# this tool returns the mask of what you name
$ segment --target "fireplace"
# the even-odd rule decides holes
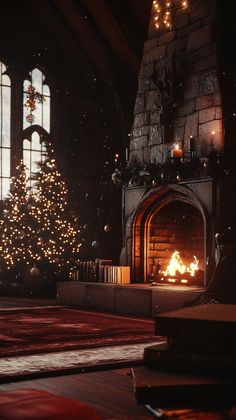
[[[163,284],[185,284],[203,286],[204,282],[205,261],[204,220],[202,215],[199,210],[193,205],[187,202],[172,198],[171,201],[154,208],[152,212],[147,217],[145,241],[144,245],[146,258],[145,276],[147,281]]]
[[[236,223],[233,211],[235,204],[232,193],[234,186],[234,163],[229,171],[224,159],[233,146],[232,127],[230,134],[227,125],[227,119],[223,119],[224,107],[229,100],[230,92],[225,90],[220,71],[219,40],[217,36],[217,26],[220,21],[216,1],[188,0],[186,8],[177,1],[173,2],[170,10],[172,22],[170,28],[155,26],[155,3],[153,7],[150,22],[149,37],[144,46],[143,58],[139,76],[133,124],[130,136],[129,158],[123,180],[123,248],[121,254],[121,263],[130,264],[133,283],[155,284],[175,287],[207,287],[216,262],[216,246],[214,238],[216,233],[224,231]],[[170,270],[166,272],[172,256],[183,265],[174,272]],[[191,276],[190,269],[193,264],[197,264],[195,274]]]
[[[124,242],[125,257],[129,262],[132,268],[132,277],[135,283],[180,285],[205,287],[208,281],[212,267],[209,263],[214,257],[213,239],[214,223],[213,211],[214,207],[215,187],[213,182],[209,178],[201,181],[176,184],[165,184],[154,188],[140,187],[130,187],[124,189],[124,210],[126,222],[124,236]],[[178,267],[175,273],[165,273],[169,263],[174,253],[182,263],[182,272]],[[197,263],[194,276],[191,270],[192,265]]]

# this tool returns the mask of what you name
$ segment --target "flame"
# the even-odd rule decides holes
[[[193,255],[194,261],[189,264],[189,267],[184,264],[180,256],[178,251],[175,251],[172,255],[169,263],[166,270],[162,272],[164,276],[166,276],[171,275],[169,276],[174,276],[178,273],[182,274],[187,272],[191,275],[189,276],[193,276],[195,275],[195,271],[199,268],[198,266],[199,262],[195,255],[194,257]]]

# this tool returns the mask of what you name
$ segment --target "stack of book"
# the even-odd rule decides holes
[[[112,260],[95,259],[97,260],[93,261],[95,260],[80,260],[78,261],[76,266],[71,270],[70,276],[70,280],[74,280],[82,282],[104,282],[104,267],[112,264]]]
[[[143,367],[132,368],[135,395],[139,404],[155,404],[155,406],[184,406],[229,405],[236,404],[236,305],[214,304],[199,305],[157,315],[155,322],[155,334],[167,337],[166,343],[147,347],[144,350]]]
[[[83,282],[97,282],[101,283],[124,284],[130,284],[130,266],[118,266],[112,265],[112,260],[97,259],[94,261],[91,260],[87,261],[78,261],[76,266],[71,271],[70,275],[70,279],[73,280]]]
[[[121,284],[129,284],[130,282],[130,267],[128,266],[116,266],[110,265],[112,266],[105,266],[104,269],[104,283]]]
[[[96,258],[95,263],[96,281],[102,283],[104,283],[105,279],[105,267],[113,265],[112,264],[112,260],[98,259],[97,260]]]

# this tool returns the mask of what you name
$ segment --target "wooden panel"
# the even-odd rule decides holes
[[[181,308],[182,304],[187,301],[192,299],[197,298],[198,295],[204,291],[204,289],[196,288],[192,288],[181,286],[169,286],[165,287],[159,286],[153,288],[152,303],[152,316],[154,317],[159,313],[165,312]]]
[[[114,285],[87,284],[86,287],[85,304],[87,308],[95,309],[104,311],[108,311],[113,312],[114,310]]]
[[[57,303],[63,305],[77,306],[81,308],[85,308],[85,288],[86,284],[84,283],[74,282],[70,281],[72,282],[59,282],[57,285]]]
[[[131,288],[127,287],[118,287],[117,285],[115,293],[115,312],[127,314],[144,316],[151,317],[152,299],[152,291],[149,289],[140,289],[132,287]]]

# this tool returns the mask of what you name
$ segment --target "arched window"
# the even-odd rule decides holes
[[[26,171],[27,177],[29,177],[36,173],[39,169],[38,163],[42,161],[44,158],[46,154],[46,148],[45,144],[40,142],[40,135],[36,131],[32,133],[31,140],[25,139],[24,138],[23,145],[23,161],[26,167]],[[29,179],[29,186],[32,187],[33,185],[33,181]]]
[[[11,84],[10,79],[6,73],[6,66],[0,61],[0,199],[6,198],[9,192],[10,182],[10,162],[11,142],[10,135],[11,103]]]
[[[37,163],[42,161],[45,155],[46,151],[45,141],[47,140],[45,135],[50,133],[50,91],[48,86],[45,82],[45,76],[37,67],[29,73],[29,79],[24,81],[23,90],[23,130],[27,135],[23,142],[23,161],[26,166],[29,177],[39,170]]]
[[[45,129],[49,134],[50,130],[50,91],[48,85],[44,84],[45,77],[41,71],[37,68],[36,68],[29,73],[29,79],[24,81],[23,105],[23,129],[33,125],[37,125]],[[32,114],[32,120],[28,119],[29,114]],[[28,103],[34,107],[34,109],[27,106]],[[27,100],[30,99],[30,102]]]

